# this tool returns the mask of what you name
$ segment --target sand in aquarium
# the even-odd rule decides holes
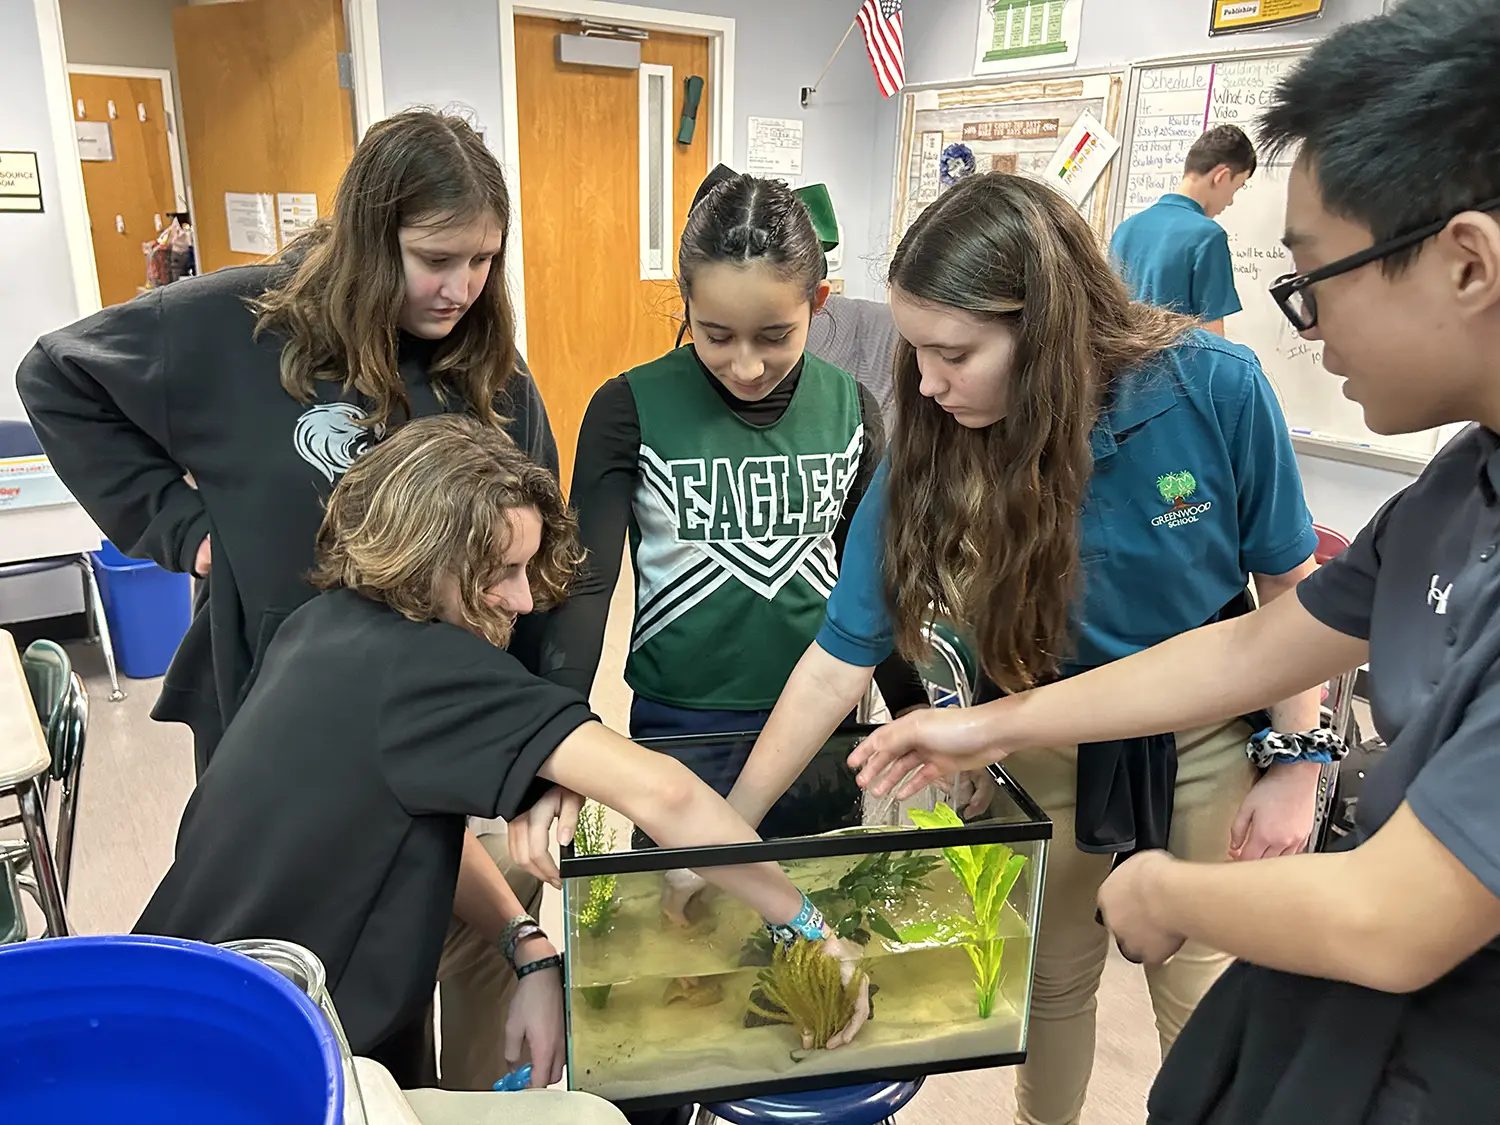
[[[574,1087],[615,1101],[746,1085],[788,1076],[806,1076],[931,1063],[1004,1054],[1020,1051],[1029,951],[1024,920],[1007,907],[1000,931],[1007,939],[1000,991],[989,1019],[979,1019],[972,964],[961,947],[893,947],[878,935],[868,944],[866,967],[878,988],[872,1017],[854,1042],[838,1050],[802,1054],[799,1035],[788,1025],[744,1028],[743,1015],[760,969],[738,965],[742,943],[761,923],[752,911],[728,897],[717,897],[703,920],[686,932],[662,921],[659,910],[659,874],[621,876],[617,887],[619,903],[607,933],[570,935],[572,976],[570,1076]],[[928,875],[928,886],[888,916],[895,928],[971,910],[969,900],[945,866]],[[794,880],[804,887],[832,886],[860,857],[839,857],[785,865]],[[715,982],[723,991],[719,1002],[701,1007],[664,1001],[673,980],[686,976],[700,977],[700,988]],[[579,987],[613,985],[602,1010],[587,1006]]]

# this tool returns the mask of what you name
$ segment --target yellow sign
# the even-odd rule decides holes
[[[1324,5],[1323,0],[1212,0],[1212,10],[1209,34],[1214,35],[1262,29],[1288,23],[1321,17]]]

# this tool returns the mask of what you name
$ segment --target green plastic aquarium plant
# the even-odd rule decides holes
[[[905,927],[899,936],[904,943],[917,944],[958,939],[974,966],[979,1018],[986,1019],[991,1015],[998,990],[1005,941],[998,936],[1001,912],[1027,860],[1002,843],[952,847],[942,849],[944,858],[973,903],[973,919],[959,915]],[[962,818],[947,805],[940,802],[932,812],[913,809],[908,813],[913,823],[923,829],[963,827]]]
[[[617,878],[612,876],[591,876],[583,905],[578,914],[579,927],[588,934],[599,934],[606,929],[617,905],[616,890]],[[613,850],[617,837],[616,830],[606,827],[604,806],[591,801],[586,803],[580,814],[573,844],[575,855],[586,856],[600,855]],[[591,1008],[602,1009],[606,1004],[613,985],[583,986],[581,991],[586,1002]]]
[[[750,1012],[764,1022],[790,1024],[801,1037],[804,1045],[816,1050],[825,1048],[830,1038],[848,1024],[854,1013],[865,975],[861,967],[846,984],[842,981],[840,960],[823,954],[821,941],[798,939],[789,946],[777,945],[773,952],[771,964],[761,970],[749,1002]]]

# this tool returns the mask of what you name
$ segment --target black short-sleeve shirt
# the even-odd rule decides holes
[[[452,625],[414,622],[351,591],[322,594],[295,612],[280,628],[253,685],[186,808],[173,864],[137,924],[137,931],[216,942],[255,937],[295,941],[318,955],[326,967],[332,996],[355,1053],[368,1053],[421,1011],[430,999],[452,905],[466,816],[509,817],[522,807],[540,766],[567,735],[594,717],[579,695],[533,675],[514,656]]]
[[[1493,893],[1500,896],[1500,436],[1474,425],[1440,452],[1417,482],[1390,501],[1343,555],[1308,578],[1297,588],[1302,605],[1317,619],[1340,632],[1369,640],[1372,716],[1390,751],[1366,780],[1358,805],[1354,844],[1376,832],[1405,800],[1428,830]]]

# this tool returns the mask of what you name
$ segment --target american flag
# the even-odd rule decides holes
[[[884,96],[889,98],[904,86],[904,47],[902,31],[902,0],[865,0],[856,17],[861,29],[876,78]]]

